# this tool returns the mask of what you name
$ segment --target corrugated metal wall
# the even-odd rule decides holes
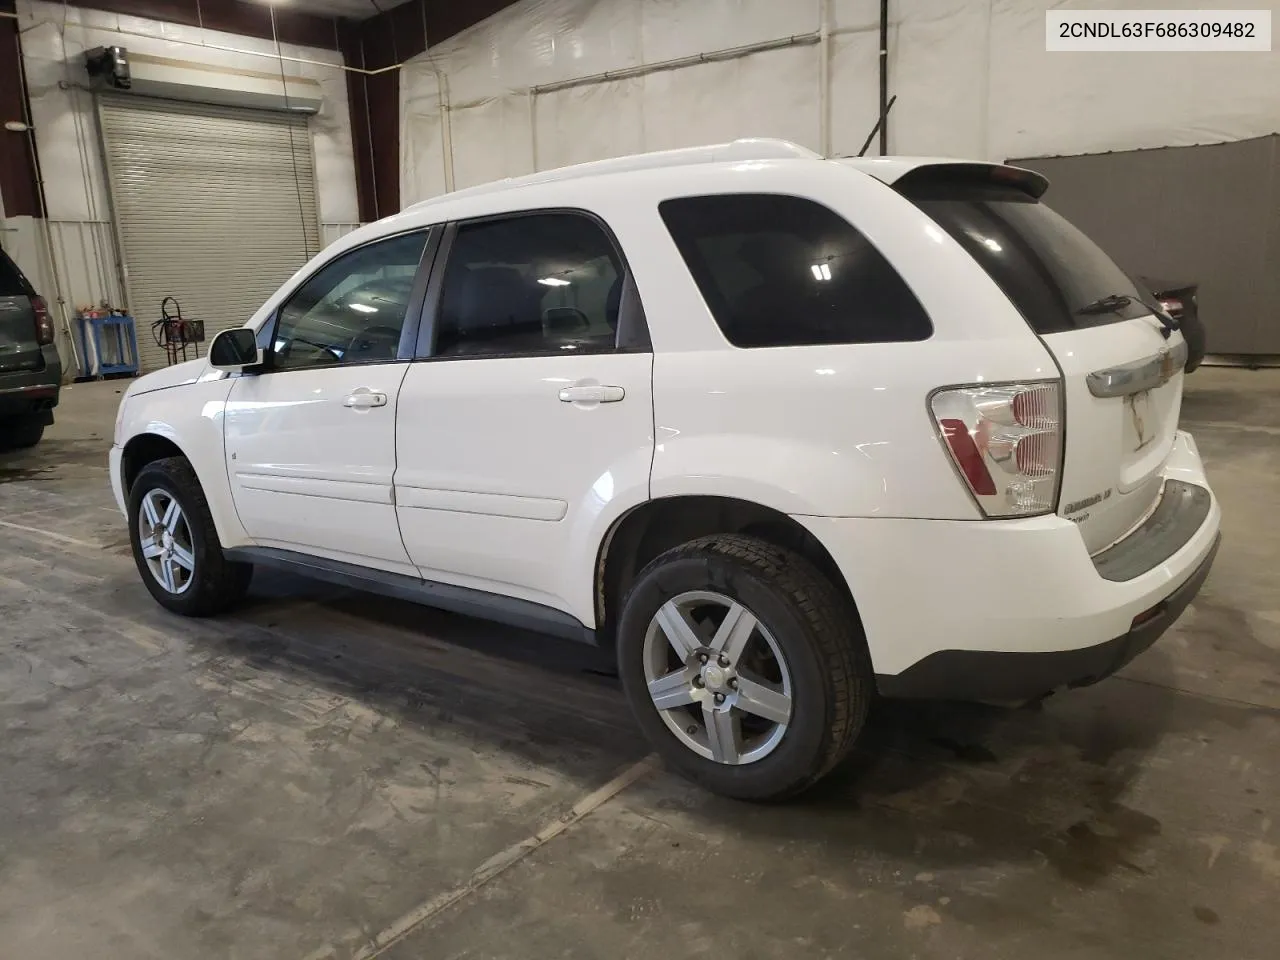
[[[58,344],[65,370],[72,376],[78,376],[84,352],[79,326],[74,319],[76,312],[83,307],[101,304],[105,300],[110,306],[124,302],[119,279],[114,235],[110,221],[47,221],[53,253],[57,265],[55,290],[49,292],[62,298],[75,351],[68,351],[66,343]],[[60,330],[60,337],[66,339],[66,330]]]
[[[5,221],[0,242],[50,303],[56,319],[58,349],[68,378],[77,375],[78,358],[82,355],[74,315],[78,307],[106,300],[113,304],[123,302],[115,256],[115,242],[110,221],[42,221],[28,216]]]
[[[1280,134],[1232,143],[1010,161],[1045,174],[1051,183],[1044,200],[1090,235],[1132,274],[1200,283],[1199,312],[1205,324],[1208,353],[1223,355],[1280,355],[1280,179]]]
[[[61,293],[71,309],[90,304],[98,304],[105,300],[110,304],[117,304],[123,301],[116,261],[114,234],[109,220],[93,221],[49,221],[54,256],[57,262]]]
[[[359,223],[326,223],[321,225],[321,241],[323,246],[327,246],[363,225]]]

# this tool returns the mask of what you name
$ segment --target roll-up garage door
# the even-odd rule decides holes
[[[100,96],[98,104],[112,203],[120,242],[130,312],[137,320],[140,358],[144,369],[156,369],[168,362],[163,349],[155,342],[151,324],[161,317],[161,301],[168,295],[180,300],[183,316],[205,322],[206,342],[188,352],[189,358],[206,352],[208,340],[219,330],[242,325],[320,247],[313,157],[306,119],[282,113],[126,96]]]

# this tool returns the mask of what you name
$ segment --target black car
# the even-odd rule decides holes
[[[1149,289],[1165,310],[1178,324],[1188,346],[1188,359],[1185,369],[1187,373],[1194,371],[1201,363],[1205,355],[1205,330],[1198,314],[1198,283],[1139,277],[1140,281]]]
[[[46,303],[11,259],[0,250],[0,451],[33,446],[41,439],[45,427],[53,423],[53,409],[58,403],[62,371],[61,362],[54,343],[55,328]]]

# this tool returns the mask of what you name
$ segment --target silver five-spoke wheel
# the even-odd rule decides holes
[[[643,664],[650,697],[665,723],[678,740],[697,755],[720,763],[734,765],[752,763],[769,755],[782,740],[792,716],[792,681],[781,647],[750,610],[736,600],[711,590],[682,593],[663,604],[651,620],[643,644]]]
[[[181,505],[167,490],[156,488],[145,494],[140,503],[138,519],[138,534],[142,555],[151,574],[164,590],[177,596],[188,590],[193,582],[195,570],[195,558],[191,533]]]

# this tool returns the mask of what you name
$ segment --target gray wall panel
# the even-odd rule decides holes
[[[1010,162],[1042,172],[1052,182],[1044,200],[1087,232],[1129,273],[1200,282],[1200,313],[1206,325],[1208,352],[1223,354],[1280,354],[1280,143],[1280,136],[1272,136],[1223,144],[1079,156],[1014,160]]]

